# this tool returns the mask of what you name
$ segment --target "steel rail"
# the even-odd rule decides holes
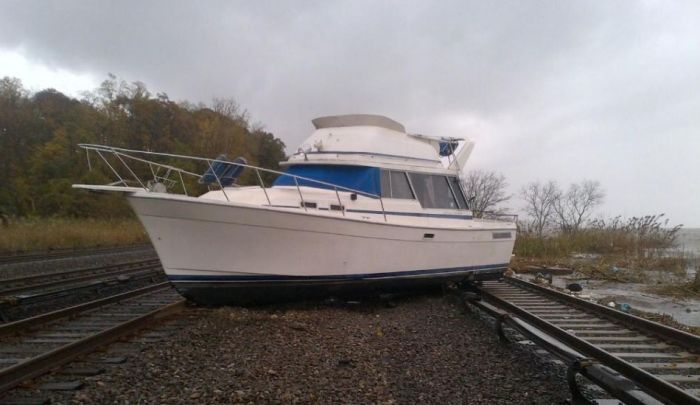
[[[93,255],[98,255],[116,253],[121,253],[127,251],[136,251],[152,247],[148,244],[141,244],[143,245],[121,246],[96,248],[74,249],[59,249],[48,251],[37,251],[19,254],[9,254],[0,256],[0,264],[10,264],[36,261],[49,260],[72,257],[79,257]]]
[[[29,379],[36,377],[56,367],[66,363],[78,356],[91,352],[100,347],[113,342],[124,336],[151,325],[153,321],[178,312],[184,308],[185,300],[181,299],[134,318],[54,349],[43,353],[9,367],[0,370],[0,392],[6,391]]]
[[[548,335],[540,330],[513,316],[509,313],[483,301],[473,299],[473,297],[463,297],[463,300],[485,312],[496,319],[496,330],[503,342],[508,340],[504,333],[503,328],[504,323],[516,330],[521,334],[569,365],[567,372],[567,378],[574,404],[591,404],[579,390],[575,375],[580,374],[587,378],[626,404],[644,405],[657,404],[656,400],[637,388],[633,382],[602,365],[588,359],[583,355]]]
[[[700,399],[692,395],[685,390],[662,379],[585,340],[567,331],[512,302],[507,298],[503,298],[490,291],[488,287],[479,287],[479,291],[486,300],[535,327],[587,357],[595,359],[605,366],[609,367],[632,381],[650,395],[665,403],[674,404],[700,404]],[[586,301],[561,294],[568,298],[564,300],[560,299],[555,300],[564,307],[585,308],[584,312],[595,315],[603,313],[599,305],[592,306],[586,305]],[[640,318],[632,320],[627,324],[617,315],[616,320],[634,329],[645,331],[652,326],[660,330],[654,336],[675,336],[667,330],[671,328],[648,321],[644,324],[646,328],[637,327]],[[549,290],[543,292],[541,287],[519,280],[513,282],[513,278],[506,278],[507,283],[517,289],[534,292],[547,297],[560,297],[556,294],[550,294]],[[700,342],[700,338],[693,336],[687,337],[683,333],[678,341],[691,345],[696,350],[700,347],[697,343],[693,346],[692,342]],[[630,319],[637,318],[630,315]],[[683,344],[684,349],[689,348]]]
[[[32,291],[46,289],[46,288],[73,284],[89,280],[97,280],[132,273],[160,268],[161,266],[158,260],[153,260],[146,264],[146,263],[132,267],[93,274],[88,274],[80,276],[50,281],[42,283],[17,286],[1,290],[0,291],[0,297],[27,291]]]
[[[0,301],[0,308],[4,309],[8,309],[18,305],[28,303],[35,304],[41,302],[51,301],[71,294],[80,290],[87,290],[95,288],[99,288],[117,282],[136,282],[144,280],[150,280],[155,283],[155,277],[166,275],[163,272],[156,268],[153,269],[141,270],[135,273],[129,274],[127,280],[120,280],[119,276],[70,286],[69,287],[55,290],[42,291],[32,294],[25,294],[7,298],[3,301]]]
[[[108,271],[113,269],[157,263],[159,259],[155,259],[131,261],[103,266],[86,267],[78,269],[56,272],[46,272],[25,276],[9,278],[2,278],[0,281],[3,285],[21,283],[27,283],[36,280],[44,280],[54,278],[60,278],[83,273],[100,274],[99,271]]]
[[[168,281],[114,295],[84,303],[42,314],[5,324],[0,325],[0,337],[15,334],[40,325],[56,320],[73,316],[98,307],[117,302],[161,289],[169,287],[170,283]]]
[[[549,296],[555,299],[564,301],[587,311],[591,311],[610,319],[621,322],[634,328],[643,330],[648,333],[672,342],[685,348],[694,353],[700,353],[700,337],[665,325],[626,313],[621,312],[615,309],[592,302],[580,299],[561,292],[512,277],[507,277],[505,282]]]

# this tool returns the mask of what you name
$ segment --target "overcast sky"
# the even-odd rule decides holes
[[[143,81],[152,92],[166,92],[171,99],[208,102],[214,97],[233,97],[292,150],[313,130],[309,119],[327,114],[372,113],[387,115],[405,124],[409,132],[474,138],[477,143],[468,168],[494,169],[506,175],[513,193],[529,181],[555,179],[563,185],[585,179],[600,180],[608,195],[599,215],[639,215],[665,212],[673,222],[700,228],[700,2],[658,1],[438,1],[278,1],[222,2],[134,1],[0,1],[0,76],[17,76],[32,90],[53,87],[77,97],[81,90],[95,88],[110,72],[127,81]],[[509,206],[521,208],[516,199]]]

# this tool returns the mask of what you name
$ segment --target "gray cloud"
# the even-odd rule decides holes
[[[529,180],[554,178],[563,183],[588,178],[600,180],[608,191],[606,213],[632,215],[666,211],[674,221],[700,226],[700,158],[700,91],[700,2],[476,2],[368,1],[308,2],[222,2],[123,1],[117,2],[47,1],[32,2],[0,0],[0,49],[22,49],[25,55],[38,63],[102,76],[111,71],[124,79],[144,81],[153,91],[167,91],[171,98],[208,102],[213,96],[234,97],[292,149],[310,132],[309,119],[319,115],[350,112],[384,113],[406,124],[412,132],[472,136],[478,143],[470,166],[504,171],[515,190]]]

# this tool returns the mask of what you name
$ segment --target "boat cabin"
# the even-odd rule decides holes
[[[473,143],[464,139],[427,137],[423,135],[407,134],[403,125],[386,117],[376,115],[358,114],[316,118],[312,121],[316,130],[288,160],[281,163],[289,174],[315,180],[309,181],[289,176],[279,176],[272,187],[295,186],[334,190],[333,185],[358,191],[368,197],[408,200],[418,200],[422,209],[440,209],[469,210],[468,201],[459,178],[460,168],[466,161],[473,148]],[[465,144],[456,154],[460,140]]]
[[[458,176],[452,175],[423,173],[376,167],[344,165],[315,164],[300,164],[287,167],[286,173],[319,181],[323,183],[300,179],[295,182],[295,178],[290,176],[279,176],[272,186],[301,186],[331,190],[335,188],[324,183],[333,184],[338,186],[363,192],[368,196],[380,196],[384,198],[414,200],[418,200],[422,208],[431,208],[469,210],[468,204]]]

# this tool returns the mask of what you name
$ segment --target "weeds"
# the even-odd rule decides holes
[[[677,235],[682,226],[669,227],[664,214],[630,218],[625,220],[618,216],[609,220],[599,220],[591,221],[588,226],[575,232],[551,232],[540,237],[533,232],[519,232],[514,249],[516,256],[513,266],[516,270],[528,265],[539,264],[549,266],[556,265],[569,267],[592,278],[623,282],[643,283],[651,286],[654,291],[668,295],[688,296],[700,294],[700,281],[697,275],[694,281],[688,281],[687,269],[696,264],[698,260],[676,247]]]
[[[700,267],[696,262],[695,267],[695,275],[693,279],[689,281],[680,283],[666,283],[654,286],[650,286],[646,290],[653,293],[664,295],[668,295],[681,298],[700,297]]]
[[[148,236],[139,222],[134,219],[109,220],[105,219],[69,219],[47,218],[36,218],[32,219],[9,220],[6,225],[0,226],[0,249],[1,253],[36,251],[65,248],[82,248],[136,244],[148,242]]]
[[[668,228],[668,219],[663,219],[664,214],[635,217],[624,220],[619,216],[609,220],[599,220],[591,221],[588,226],[575,232],[567,232],[551,233],[540,238],[530,232],[520,232],[516,241],[515,251],[516,255],[541,258],[563,257],[580,252],[599,254],[617,254],[629,257],[643,257],[652,258],[666,256],[667,250],[675,246],[677,234],[682,225]]]

